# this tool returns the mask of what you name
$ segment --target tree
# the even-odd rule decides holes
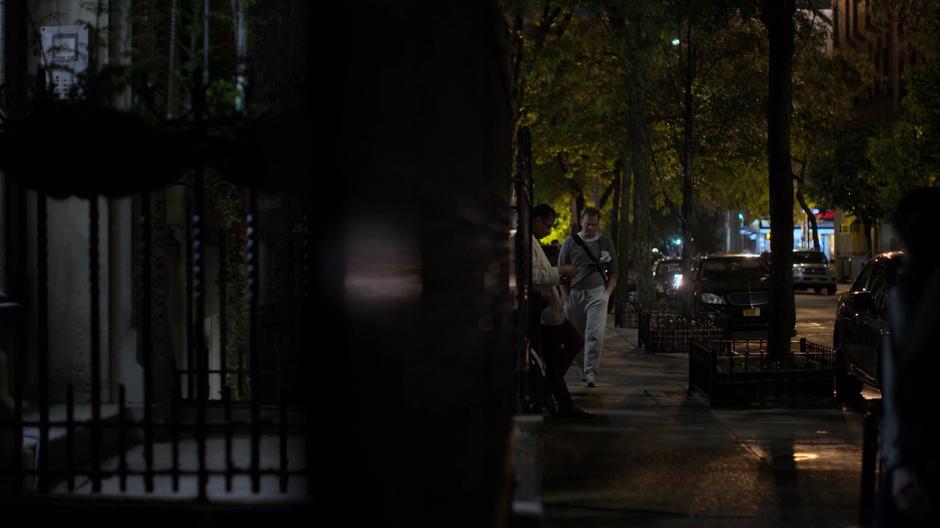
[[[605,20],[614,39],[620,43],[626,67],[625,81],[628,104],[627,120],[629,155],[632,168],[634,224],[633,235],[633,260],[636,277],[637,301],[644,309],[652,309],[656,301],[652,280],[652,270],[650,236],[650,164],[653,156],[650,151],[649,126],[647,119],[647,103],[652,69],[661,59],[659,52],[668,12],[662,4],[648,0],[639,2],[609,3],[604,8]]]
[[[792,65],[794,49],[794,24],[795,0],[765,1],[760,18],[767,28],[769,44],[769,84],[767,110],[769,188],[771,227],[771,252],[773,256],[771,264],[770,317],[768,331],[768,355],[774,359],[782,358],[790,349],[790,343],[795,323],[795,308],[792,279],[793,221],[793,181],[791,169],[790,138],[790,122],[792,107]]]
[[[872,178],[879,183],[880,197],[886,212],[890,212],[905,193],[917,187],[939,184],[940,171],[940,110],[936,104],[936,87],[940,82],[940,4],[926,0],[886,0],[878,4],[876,14],[893,28],[897,28],[902,19],[910,46],[908,57],[916,57],[903,80],[907,89],[897,121],[884,127],[870,138],[865,154],[871,164]]]
[[[665,66],[657,71],[650,97],[654,168],[663,202],[675,212],[683,232],[685,258],[693,242],[690,230],[700,222],[693,220],[702,205],[709,218],[716,213],[729,210],[766,210],[766,193],[761,183],[764,177],[764,122],[759,107],[765,98],[766,38],[762,29],[738,4],[725,2],[689,2],[678,0],[673,4],[670,36],[677,37],[664,43]]]
[[[844,196],[837,196],[838,190],[829,188],[836,193],[823,194],[814,193],[812,182],[808,181],[807,172],[814,160],[824,155],[826,145],[839,141],[844,130],[851,121],[855,102],[871,79],[871,68],[866,59],[858,54],[846,51],[835,54],[826,53],[824,46],[831,21],[812,11],[799,11],[796,18],[797,43],[794,55],[794,103],[793,107],[791,145],[793,162],[793,177],[797,185],[795,195],[803,212],[810,221],[814,247],[820,249],[816,217],[809,204],[810,199],[831,206],[843,201]],[[826,177],[818,171],[814,171],[815,178]]]
[[[870,256],[872,252],[871,231],[877,220],[887,212],[881,195],[882,183],[878,181],[866,154],[866,148],[875,131],[875,126],[860,119],[843,123],[822,145],[818,154],[811,160],[807,172],[812,194],[818,197],[826,203],[841,208],[859,219],[862,223]]]
[[[828,204],[841,207],[861,221],[866,238],[867,251],[870,256],[874,252],[872,230],[878,221],[890,213],[903,195],[914,188],[936,184],[940,169],[940,155],[936,146],[940,140],[940,115],[934,102],[934,88],[940,80],[940,69],[937,65],[940,58],[940,5],[919,0],[886,0],[874,3],[872,14],[880,25],[895,29],[902,18],[909,25],[906,30],[913,51],[910,55],[923,57],[912,63],[905,78],[907,94],[902,100],[901,111],[892,121],[878,122],[868,118],[853,116],[853,112],[840,110],[828,123],[821,123],[818,128],[824,132],[806,142],[815,149],[808,150],[806,180],[809,194]],[[826,78],[838,80],[832,71],[849,70],[847,78],[857,75],[856,89],[847,92],[852,100],[871,79],[871,73],[857,64],[865,59],[841,53],[827,67],[819,69]],[[827,91],[819,89],[811,103],[825,102]],[[840,108],[853,105],[842,101]]]

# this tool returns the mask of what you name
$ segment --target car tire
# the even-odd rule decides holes
[[[822,289],[820,288],[822,287],[814,287],[813,289],[816,294],[820,294]]]
[[[834,295],[836,292],[837,287],[834,285],[832,285],[827,287],[827,293],[830,295]]]
[[[844,348],[840,340],[835,350],[835,363],[833,367],[834,379],[834,393],[836,402],[850,406],[855,406],[862,402],[861,392],[862,388],[862,382],[850,375],[844,353]]]

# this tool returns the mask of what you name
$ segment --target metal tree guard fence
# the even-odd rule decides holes
[[[720,340],[709,342],[691,340],[689,348],[689,394],[702,394],[712,406],[737,405],[746,405],[758,403],[796,403],[833,405],[833,382],[832,371],[835,355],[832,348],[802,340],[791,342],[791,349],[781,357],[775,357],[768,354],[766,340]]]
[[[722,323],[713,317],[688,318],[674,311],[664,310],[648,311],[640,310],[638,314],[638,338],[646,353],[685,353],[689,351],[689,343],[693,340],[704,342],[711,342],[725,337]]]

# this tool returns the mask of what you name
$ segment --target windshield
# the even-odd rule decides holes
[[[765,263],[760,258],[723,258],[721,259],[710,259],[702,261],[702,278],[706,280],[747,279],[758,279],[767,276],[768,270]]]
[[[824,254],[820,252],[793,252],[793,261],[795,264],[808,263],[826,263],[828,262]]]
[[[681,273],[681,262],[677,261],[661,261],[656,271],[656,276],[658,277],[676,273]]]

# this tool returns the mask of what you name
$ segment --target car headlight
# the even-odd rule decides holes
[[[680,274],[674,274],[672,280],[672,287],[677,290],[680,288],[683,280],[683,276]]]
[[[725,300],[721,297],[715,294],[709,293],[703,293],[701,297],[702,302],[708,304],[725,304]]]

